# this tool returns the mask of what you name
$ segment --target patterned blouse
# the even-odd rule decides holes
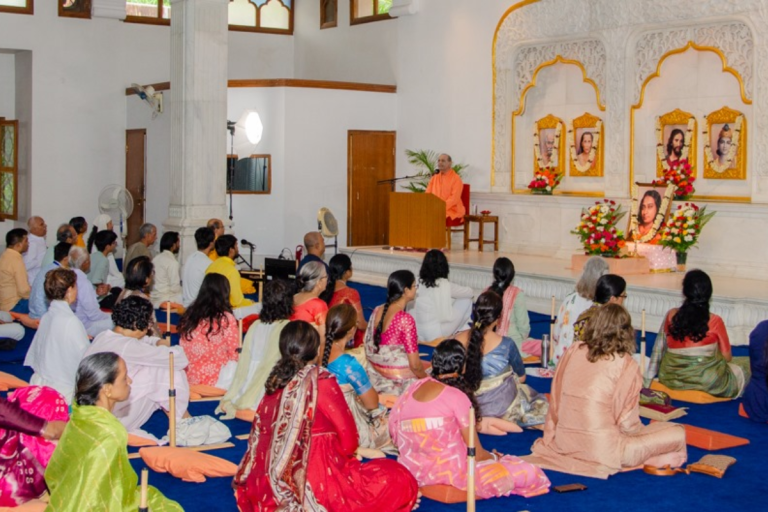
[[[239,335],[237,319],[230,313],[226,313],[217,332],[217,328],[214,324],[214,332],[208,335],[209,321],[202,321],[192,332],[190,338],[181,337],[180,343],[186,354],[190,364],[186,369],[189,385],[204,385],[215,386],[218,380],[220,371],[224,365],[230,361],[238,361],[237,349],[239,345]]]

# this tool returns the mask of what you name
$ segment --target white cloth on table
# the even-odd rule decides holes
[[[182,299],[182,289],[180,277],[180,268],[179,263],[174,254],[168,250],[164,250],[152,260],[155,272],[154,279],[154,283],[150,295],[153,306],[157,308],[164,302],[168,301],[177,303],[181,303]]]
[[[198,250],[189,256],[183,267],[182,274],[182,304],[186,309],[196,299],[205,276],[206,271],[211,262],[208,255]]]
[[[114,352],[125,360],[129,376],[133,382],[128,400],[116,404],[113,413],[125,427],[127,431],[136,433],[157,409],[169,410],[168,390],[170,381],[169,360],[170,352],[174,353],[174,386],[176,390],[176,412],[177,420],[181,420],[188,407],[189,399],[189,386],[184,368],[189,364],[183,349],[179,346],[169,347],[155,345],[159,338],[145,336],[140,339],[131,338],[109,330],[97,336],[85,355],[107,352]]]
[[[43,260],[46,254],[47,248],[45,238],[29,233],[28,236],[29,247],[26,253],[23,254],[23,259],[27,272],[28,281],[31,286],[35,278],[42,267]]]
[[[39,327],[35,334],[24,362],[24,366],[30,366],[34,371],[30,383],[34,385],[47,386],[56,390],[63,395],[68,404],[70,404],[75,390],[77,369],[83,355],[90,345],[87,333],[83,325],[71,309],[67,302],[60,300],[53,300],[40,321]]]
[[[472,288],[452,283],[443,277],[435,281],[436,287],[426,287],[422,282],[419,286],[413,306],[409,310],[416,323],[419,341],[428,341],[451,335],[466,326],[471,315],[473,292]]]

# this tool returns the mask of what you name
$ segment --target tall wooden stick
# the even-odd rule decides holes
[[[238,328],[239,334],[238,338],[239,348],[242,348],[243,342],[243,320],[241,317],[238,322]]]
[[[475,411],[473,407],[470,407],[469,414],[469,441],[467,451],[467,512],[475,512],[476,491],[475,490],[475,468],[476,464],[475,455],[475,446],[476,428]]]
[[[169,445],[172,447],[176,447],[176,392],[174,384],[174,353],[171,351],[169,355],[170,382],[169,393]]]
[[[547,361],[552,361],[554,352],[554,337],[555,315],[555,296],[552,294],[551,301],[550,329],[550,339],[549,350],[547,356]],[[544,357],[544,354],[541,355]]]
[[[171,331],[171,306],[170,302],[166,302],[166,306],[167,320],[166,322],[167,326],[166,332],[168,337],[170,337]]]
[[[149,512],[147,500],[148,496],[148,472],[147,468],[143,468],[141,472],[141,480],[140,501],[139,512]]]
[[[645,375],[645,366],[646,344],[646,310],[643,308],[641,318],[641,329],[640,352],[640,360],[641,372],[644,377]]]

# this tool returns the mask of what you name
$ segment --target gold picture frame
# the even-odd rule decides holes
[[[697,122],[694,114],[676,109],[658,117],[656,123],[657,147],[657,177],[662,177],[669,168],[668,151],[669,146],[673,143],[673,139],[678,135],[677,131],[682,132],[682,141],[681,154],[679,160],[687,159],[690,166],[695,171],[697,140]]]
[[[705,127],[702,134],[704,146],[704,179],[735,180],[746,180],[746,171],[747,123],[746,118],[742,112],[724,106],[720,109],[705,116]],[[725,140],[730,139],[729,153],[721,155],[719,145],[721,138]],[[723,137],[726,132],[729,137]]]
[[[564,138],[564,122],[559,118],[551,114],[549,114],[534,123],[533,143],[534,147],[534,151],[533,168],[534,174],[543,170],[549,170],[559,174],[564,174],[565,149]],[[549,145],[552,146],[550,151]]]
[[[653,244],[658,243],[658,235],[662,224],[668,216],[671,209],[675,188],[674,184],[660,185],[649,183],[643,183],[635,182],[632,186],[632,195],[629,220],[625,240],[629,243],[649,243]],[[649,228],[645,228],[646,232],[640,233],[642,226],[638,226],[640,206],[647,195],[654,200],[656,211],[650,224]],[[638,231],[638,236],[635,241],[634,234]]]
[[[573,177],[603,177],[604,173],[603,165],[604,157],[604,132],[602,120],[598,117],[587,112],[572,120],[567,127],[567,142],[569,158],[569,175]],[[588,134],[591,135],[591,148],[586,161],[582,162],[584,136]]]

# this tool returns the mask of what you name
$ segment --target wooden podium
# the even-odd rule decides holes
[[[434,194],[390,192],[389,246],[425,249],[439,249],[446,246],[446,203]]]

